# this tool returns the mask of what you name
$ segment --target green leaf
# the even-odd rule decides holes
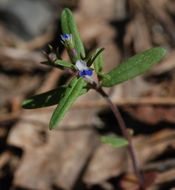
[[[69,87],[67,88],[64,96],[60,101],[60,103],[55,110],[51,118],[49,126],[50,129],[53,129],[57,127],[60,120],[63,119],[64,116],[69,109],[75,101],[82,93],[82,92],[85,93],[84,90],[86,87],[86,83],[83,78],[74,78],[70,83]]]
[[[65,93],[66,89],[66,86],[62,86],[58,88],[44,93],[33,96],[27,99],[22,103],[22,107],[26,109],[32,109],[45,107],[52,106],[56,104],[58,104],[58,103]]]
[[[40,63],[55,67],[60,69],[64,68],[68,68],[72,69],[76,67],[68,61],[58,59],[54,61],[44,61]]]
[[[97,74],[101,74],[102,72],[103,67],[104,63],[103,53],[101,52],[105,49],[103,48],[99,48],[101,49],[97,49],[97,51],[94,62],[94,67],[95,71]]]
[[[105,144],[111,145],[112,147],[117,148],[121,147],[126,146],[128,145],[128,141],[126,139],[119,137],[114,137],[106,136],[102,136],[101,138],[101,142]]]
[[[61,26],[63,34],[72,34],[73,38],[73,41],[75,45],[75,47],[79,55],[79,59],[80,57],[81,54],[84,58],[85,56],[85,50],[83,44],[81,40],[80,35],[77,28],[75,21],[73,17],[73,15],[70,9],[66,8],[65,8],[62,13],[61,16]]]
[[[156,47],[143,52],[134,56],[123,62],[123,63],[116,67],[108,73],[103,75],[102,82],[102,86],[109,87],[115,85],[133,78],[144,73],[146,71],[154,64],[159,62],[165,55],[166,54],[166,50],[165,49],[160,47]]]
[[[74,68],[74,65],[67,61],[61,60],[56,60],[54,63],[55,66],[59,65],[57,66],[62,66],[68,68]]]

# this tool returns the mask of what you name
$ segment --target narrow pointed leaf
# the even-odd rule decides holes
[[[106,136],[102,136],[101,138],[101,142],[105,144],[111,145],[112,147],[117,148],[121,147],[126,146],[128,145],[128,141],[125,139],[121,137],[114,137]]]
[[[62,68],[70,68],[70,69],[74,68],[74,65],[72,64],[68,61],[58,59],[54,61],[44,61],[40,63],[44,64],[54,67],[61,69]]]
[[[49,128],[52,129],[57,127],[60,120],[62,120],[67,111],[68,111],[77,98],[84,92],[84,88],[86,87],[86,83],[83,78],[74,78],[71,82],[69,86],[66,90],[64,97],[61,99],[60,103],[55,110],[52,116],[50,121]]]
[[[104,50],[104,48],[98,48],[95,52],[95,53],[92,57],[90,61],[92,64],[96,59]]]
[[[94,67],[95,71],[97,74],[101,74],[102,72],[104,61],[103,56],[103,52],[101,52],[105,49],[103,48],[99,49],[97,49],[96,57],[95,58],[94,63]]]
[[[61,99],[63,96],[66,90],[66,86],[62,86],[58,88],[44,93],[33,96],[27,99],[22,103],[22,107],[26,109],[32,109],[45,107],[52,106],[58,104]]]
[[[74,68],[74,65],[67,61],[61,60],[56,60],[54,63],[55,66],[59,65],[57,66],[62,66],[68,68]]]
[[[143,52],[132,57],[125,61],[121,64],[112,70],[108,73],[104,75],[103,74],[102,82],[102,86],[109,87],[123,82],[133,78],[144,73],[146,71],[154,64],[159,62],[165,55],[166,54],[166,50],[165,49],[160,47],[156,47]]]
[[[77,51],[79,55],[79,59],[81,54],[84,58],[85,56],[85,50],[83,44],[81,40],[80,35],[77,28],[75,21],[73,17],[73,15],[70,9],[66,8],[65,8],[62,13],[61,16],[61,26],[63,34],[72,34],[74,43]]]

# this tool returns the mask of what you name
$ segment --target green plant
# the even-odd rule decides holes
[[[84,47],[79,34],[72,14],[70,10],[66,8],[63,11],[61,15],[61,26],[63,35],[61,35],[61,40],[69,55],[71,61],[65,61],[61,59],[57,51],[54,52],[52,47],[50,47],[52,53],[55,53],[55,60],[51,58],[50,54],[46,54],[48,60],[42,63],[61,69],[69,69],[73,73],[71,81],[67,84],[58,87],[58,88],[42,94],[33,96],[29,98],[23,102],[23,108],[30,109],[39,108],[53,105],[58,104],[52,116],[50,121],[49,128],[52,129],[57,128],[60,121],[61,121],[72,105],[80,96],[86,93],[91,89],[95,90],[103,96],[108,103],[116,118],[118,122],[123,135],[123,137],[114,137],[106,136],[101,138],[102,142],[117,147],[127,146],[132,160],[134,170],[140,181],[140,186],[144,189],[141,175],[135,155],[134,150],[131,139],[131,136],[128,132],[126,128],[125,123],[118,109],[112,102],[108,96],[103,89],[103,87],[111,87],[133,78],[143,73],[149,69],[153,64],[157,63],[165,56],[166,52],[164,48],[160,47],[156,47],[136,55],[130,58],[111,70],[110,72],[106,73],[103,72],[103,66],[104,62],[103,57],[103,48],[98,49],[89,57],[86,55]],[[93,74],[97,75],[98,80],[94,81],[92,77]]]

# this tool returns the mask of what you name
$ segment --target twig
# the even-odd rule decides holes
[[[113,103],[114,104],[118,106],[127,106],[125,105],[134,106],[143,106],[148,105],[155,106],[153,105],[164,106],[174,106],[175,104],[175,98],[173,97],[147,97],[143,98],[137,97],[139,98],[120,98],[112,101]],[[97,100],[99,101],[93,100],[88,100],[90,101],[77,103],[72,107],[75,108],[84,108],[99,107],[103,108],[108,106],[108,104],[102,100]]]
[[[155,171],[155,170],[159,172],[164,172],[170,169],[175,167],[175,159],[171,159],[163,161],[162,161],[146,164],[148,165],[143,166],[142,170],[145,171]]]

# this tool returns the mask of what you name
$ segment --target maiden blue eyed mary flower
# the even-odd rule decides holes
[[[72,34],[63,34],[62,36],[61,34],[61,38],[63,42],[67,42],[72,40]]]
[[[85,78],[86,79],[90,79],[93,74],[92,68],[91,70],[87,65],[85,61],[81,60],[77,60],[75,66],[76,64],[76,68],[77,68],[79,72],[79,76]]]
[[[69,48],[73,48],[74,47],[73,43],[72,34],[63,34],[59,37],[61,37],[61,41],[65,47]]]

